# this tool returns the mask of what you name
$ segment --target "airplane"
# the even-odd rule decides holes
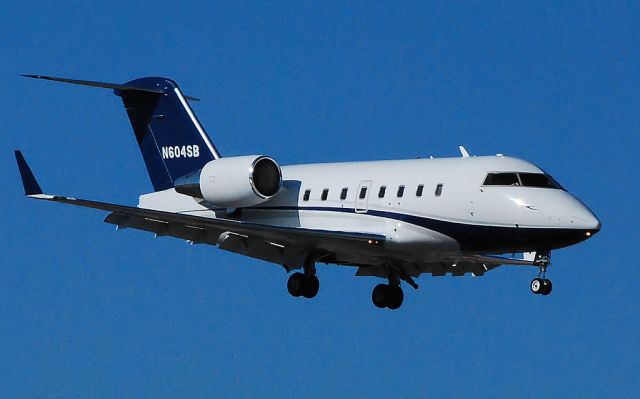
[[[402,282],[418,289],[415,279],[422,274],[464,276],[481,276],[501,265],[535,267],[539,272],[529,285],[532,293],[547,296],[552,290],[552,282],[546,276],[552,251],[579,243],[595,235],[601,229],[601,223],[591,210],[543,170],[527,161],[498,154],[494,156],[472,156],[460,145],[461,157],[306,164],[280,166],[275,159],[264,155],[222,157],[188,103],[198,100],[183,94],[174,80],[160,77],[146,77],[119,84],[35,75],[22,75],[31,78],[109,89],[121,98],[134,132],[154,191],[140,195],[138,207],[45,194],[21,152],[15,152],[25,194],[31,198],[91,208],[109,212],[104,221],[121,229],[131,228],[182,239],[192,244],[210,244],[223,250],[281,265],[288,274],[287,291],[294,297],[314,298],[319,291],[316,263],[356,267],[356,276],[374,276],[387,280],[372,289],[372,303],[379,308],[398,309],[404,301]]]

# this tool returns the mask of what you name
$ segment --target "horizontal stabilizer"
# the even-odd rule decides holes
[[[143,88],[111,83],[103,82],[69,79],[65,78],[35,75],[24,74],[20,76],[31,78],[55,81],[80,85],[87,86],[120,90],[129,90],[145,92],[152,93],[161,94],[164,92],[159,89],[155,89]]]
[[[160,94],[165,93],[160,89],[155,89],[145,88],[127,85],[104,82],[71,79],[65,78],[46,76],[40,75],[24,74],[20,76],[31,78],[47,80],[93,87],[104,88],[125,91],[133,91]],[[184,95],[185,99],[192,101],[201,101],[197,98]]]
[[[25,194],[26,196],[42,194],[42,190],[35,178],[21,151],[15,150],[15,155],[23,185]]]

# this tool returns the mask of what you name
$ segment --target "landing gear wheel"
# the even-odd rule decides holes
[[[319,290],[319,279],[314,275],[303,275],[304,277],[303,291],[302,294],[305,298],[312,298],[316,296]]]
[[[288,280],[287,285],[288,292],[295,297],[299,297],[304,294],[305,288],[305,275],[299,272],[292,274]]]
[[[533,294],[542,294],[542,293],[544,289],[544,280],[540,278],[535,278],[531,281],[530,288]]]
[[[301,273],[297,272],[297,273],[292,274],[288,280],[287,287],[288,291],[292,296],[297,297],[303,296],[306,298],[312,298],[316,296],[319,290],[319,282],[318,278],[314,275],[308,275]]]
[[[551,280],[547,279],[544,279],[543,281],[543,285],[542,289],[541,294],[545,296],[550,294],[552,290],[552,284]]]
[[[373,289],[372,294],[372,301],[376,307],[381,308],[388,308],[393,310],[397,309],[402,305],[404,297],[403,290],[398,286],[393,286],[386,284],[379,284]]]
[[[375,306],[379,308],[383,308],[386,307],[387,299],[388,295],[387,284],[379,284],[372,290],[372,301]]]
[[[388,286],[387,290],[390,294],[388,299],[387,306],[389,309],[394,310],[398,309],[402,305],[404,296],[402,288],[398,286]]]

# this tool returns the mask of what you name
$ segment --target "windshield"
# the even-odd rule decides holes
[[[485,186],[516,186],[542,188],[559,189],[564,190],[562,186],[553,179],[550,175],[543,173],[513,172],[491,172],[493,173],[488,173],[483,184]]]

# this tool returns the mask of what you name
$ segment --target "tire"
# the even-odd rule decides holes
[[[552,284],[551,280],[547,279],[544,279],[543,282],[543,288],[541,294],[545,296],[550,294],[552,291]]]
[[[388,292],[390,293],[390,297],[388,301],[387,306],[389,309],[394,310],[398,309],[403,303],[404,295],[402,288],[398,286],[388,286]]]
[[[319,279],[314,275],[304,275],[304,281],[302,295],[306,298],[312,298],[316,296],[319,290]]]
[[[388,285],[384,284],[379,284],[372,290],[372,301],[375,306],[379,308],[385,308],[387,304],[389,295],[387,290]]]
[[[533,294],[540,294],[542,293],[544,288],[544,284],[543,280],[539,278],[536,278],[531,281],[530,288]]]
[[[298,272],[293,274],[292,274],[288,280],[287,285],[288,292],[295,297],[299,297],[303,294],[305,285],[304,283],[305,281],[304,274]]]

